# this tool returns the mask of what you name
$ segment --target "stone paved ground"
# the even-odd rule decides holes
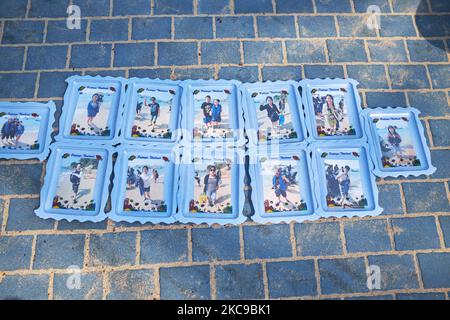
[[[450,290],[449,139],[449,108],[450,68],[448,51],[449,43],[450,2],[442,0],[130,0],[4,0],[0,2],[0,100],[29,101],[54,99],[60,107],[65,87],[64,79],[73,74],[93,74],[134,77],[237,79],[247,81],[325,77],[352,77],[359,81],[364,106],[409,105],[420,109],[437,171],[433,176],[410,179],[385,179],[378,182],[384,214],[376,218],[326,219],[312,223],[266,226],[249,223],[237,227],[211,228],[200,226],[129,225],[110,221],[96,224],[46,221],[34,216],[33,210],[38,204],[44,166],[36,161],[0,161],[0,297],[47,299],[82,298],[100,299],[129,298],[255,298],[360,299],[449,299]],[[82,20],[80,30],[68,30],[65,26],[66,7],[71,3],[81,6]],[[367,30],[364,22],[366,9],[371,3],[381,7],[381,31]],[[382,272],[381,290],[369,291],[366,285],[365,267],[378,264]],[[82,268],[80,290],[69,290],[66,284],[70,272],[67,268],[74,265]]]

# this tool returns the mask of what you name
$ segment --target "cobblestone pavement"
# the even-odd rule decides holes
[[[39,203],[39,193],[45,166],[36,161],[0,161],[0,298],[43,299],[87,298],[92,299],[176,298],[225,299],[235,298],[372,299],[449,299],[450,290],[449,137],[449,95],[450,81],[449,44],[450,2],[441,0],[147,0],[5,0],[0,2],[0,100],[45,101],[52,99],[61,107],[66,77],[75,74],[182,79],[193,78],[238,79],[242,81],[278,80],[323,77],[350,77],[360,81],[360,92],[364,106],[415,106],[420,110],[437,173],[427,177],[378,180],[380,200],[385,212],[379,217],[324,219],[313,223],[268,225],[245,224],[241,226],[218,228],[178,225],[144,225],[107,222],[99,223],[56,222],[37,218],[32,211]],[[66,9],[70,3],[81,7],[81,30],[66,29]],[[367,7],[373,4],[381,9],[381,29],[373,31],[366,27]],[[381,288],[370,291],[366,284],[366,268],[376,264],[381,270]],[[71,275],[70,265],[81,267],[81,288],[73,289],[67,282]]]

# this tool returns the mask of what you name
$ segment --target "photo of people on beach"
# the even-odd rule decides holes
[[[412,166],[420,166],[421,164],[418,158],[414,147],[409,125],[409,118],[398,118],[394,119],[390,118],[385,119],[381,118],[373,119],[378,136],[381,150],[382,158],[381,160],[384,168]]]
[[[0,148],[5,148],[19,150],[35,150],[39,149],[39,142],[38,140],[42,117],[35,113],[27,114],[22,113],[20,114],[0,112],[0,125],[1,133]]]
[[[62,209],[72,209],[79,210],[94,211],[96,203],[95,204],[94,194],[97,177],[98,168],[100,161],[104,161],[101,156],[76,155],[67,153],[63,155],[60,169],[58,173],[58,180],[55,195],[53,199],[53,208]]]
[[[108,88],[98,87],[82,86],[78,88],[79,95],[73,116],[70,134],[74,136],[109,136],[111,133],[110,122],[111,112],[112,104],[117,93],[117,90],[113,87]]]
[[[252,97],[256,111],[258,124],[258,135],[259,141],[265,141],[279,139],[277,140],[286,139],[293,139],[297,138],[297,133],[294,128],[292,121],[292,115],[288,97],[290,93],[286,90],[271,90],[267,91],[252,92]]]
[[[361,180],[360,168],[358,160],[344,159],[345,160],[337,159],[335,160],[325,160],[324,164],[325,168],[326,185],[327,193],[326,198],[328,207],[330,208],[334,207],[347,208],[365,208],[367,205],[367,200],[363,192],[363,188]]]
[[[301,195],[298,172],[298,161],[294,160],[266,160],[261,162],[261,171],[263,184],[264,200],[264,209],[266,213],[294,211],[300,211],[307,210],[307,206]]]
[[[230,109],[229,103],[230,103],[231,92],[227,89],[223,90],[194,90],[194,122],[193,135],[194,139],[217,138],[228,138],[232,137],[232,133],[229,113]]]
[[[125,211],[166,212],[166,205],[164,199],[164,171],[166,162],[162,159],[154,159],[148,156],[131,156],[128,161],[124,206]]]
[[[227,159],[228,160],[197,164],[194,165],[194,199],[191,199],[189,211],[192,212],[215,213],[232,213],[231,182],[232,184],[232,161]]]
[[[137,91],[137,97],[135,114],[131,130],[131,137],[150,138],[157,138],[170,139],[172,135],[171,131],[169,127],[170,122],[173,99],[176,91],[173,90],[149,89],[139,88]]]
[[[316,124],[316,129],[319,136],[342,136],[355,135],[355,130],[352,125],[350,120],[348,107],[345,101],[345,97],[347,93],[347,89],[343,88],[337,89],[326,89],[319,88],[311,90],[311,92]]]

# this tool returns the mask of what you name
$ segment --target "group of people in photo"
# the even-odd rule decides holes
[[[4,145],[11,146],[17,146],[21,138],[24,133],[25,129],[23,122],[18,119],[20,118],[10,117],[9,117],[6,122],[2,125],[1,130],[1,140]]]
[[[274,100],[272,96],[267,96],[266,99],[266,104],[261,104],[259,108],[260,111],[266,111],[267,113],[267,117],[271,124],[272,128],[275,128],[279,126],[283,126],[285,122],[286,97],[281,98],[278,104],[278,107],[274,102]]]
[[[278,206],[281,202],[281,197],[283,197],[285,203],[289,202],[288,195],[287,191],[289,186],[297,183],[296,180],[297,172],[293,172],[291,164],[285,168],[277,168],[274,175],[272,179],[272,188],[278,201],[275,205]]]
[[[207,130],[210,128],[215,129],[222,121],[222,106],[219,99],[214,99],[212,103],[211,96],[207,95],[205,99],[200,108],[203,113],[203,121],[204,129]]]
[[[336,103],[333,95],[328,94],[323,97],[319,96],[313,97],[313,103],[315,114],[318,120],[323,123],[323,127],[324,127],[327,135],[333,135],[340,134],[342,129],[341,127],[344,120],[344,100],[342,99]]]
[[[142,101],[137,103],[136,108],[136,117],[141,120],[143,120],[143,114],[142,112],[144,107],[149,108],[150,119],[151,125],[155,126],[160,115],[160,106],[158,102],[157,101],[156,97],[151,97],[150,99],[150,103],[148,103],[146,98]]]
[[[127,185],[128,189],[132,189],[136,187],[139,188],[139,192],[144,201],[152,201],[150,192],[151,190],[151,183],[158,183],[159,173],[156,169],[152,169],[151,174],[149,168],[146,164],[145,166],[143,166],[141,171],[132,167],[128,167],[127,178]]]
[[[327,165],[326,170],[327,192],[327,196],[330,198],[338,198],[338,204],[341,206],[347,205],[351,205],[351,200],[349,196],[350,184],[350,178],[349,174],[350,170],[350,166],[347,165],[339,167],[336,163],[336,165]]]

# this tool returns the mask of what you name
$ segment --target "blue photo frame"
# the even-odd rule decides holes
[[[320,217],[316,214],[317,204],[314,196],[313,175],[309,151],[305,149],[303,145],[295,144],[289,144],[281,151],[268,154],[264,153],[250,154],[250,165],[249,167],[252,184],[252,201],[255,213],[251,218],[256,222],[261,223],[279,223],[283,222],[288,223],[292,221],[301,222],[307,220],[314,220]]]
[[[209,225],[216,224],[224,225],[229,224],[239,224],[243,222],[247,219],[243,214],[245,198],[244,191],[245,163],[244,165],[245,150],[239,148],[194,148],[182,151],[182,160],[180,164],[179,173],[180,178],[179,184],[177,221],[184,223],[193,223],[197,224],[206,223]],[[213,182],[209,176],[212,175],[211,170],[215,171],[217,179]],[[206,189],[207,183],[211,183],[210,187]],[[210,191],[215,190],[214,196]]]
[[[100,147],[88,146],[70,145],[62,143],[57,143],[51,146],[51,154],[46,167],[46,174],[40,195],[40,207],[34,212],[40,217],[45,219],[50,218],[57,220],[65,219],[69,222],[75,220],[82,222],[88,221],[97,222],[104,220],[106,217],[105,208],[109,194],[108,190],[110,183],[110,177],[112,173],[112,158],[113,148],[104,146]]]
[[[182,89],[179,85],[180,81],[164,80],[154,79],[156,80],[146,79],[132,78],[128,80],[128,87],[126,101],[126,107],[124,111],[123,121],[120,132],[123,141],[129,145],[137,144],[168,143],[174,143],[180,140],[180,128],[181,112],[180,100]],[[118,129],[116,135],[116,139],[120,138]],[[152,103],[154,97],[155,102]]]
[[[306,122],[309,134],[308,138],[308,142],[312,143],[316,141],[356,141],[365,142],[367,141],[363,130],[360,117],[361,105],[361,100],[357,89],[358,81],[351,79],[330,79],[301,80],[300,82],[302,101],[306,117]]]
[[[177,209],[178,169],[177,153],[169,146],[163,146],[157,149],[143,149],[136,146],[120,146],[118,149],[118,156],[116,161],[114,183],[111,195],[112,203],[112,211],[108,216],[115,221],[123,221],[131,223],[135,222],[144,223],[165,223],[169,224],[175,222],[175,214]],[[148,188],[151,199],[145,199],[145,183],[148,183]],[[144,166],[147,167],[148,174],[142,179]],[[157,197],[162,199],[156,200]]]
[[[364,128],[369,138],[371,158],[375,166],[374,173],[380,177],[389,177],[429,175],[435,172],[436,168],[431,163],[431,158],[430,151],[427,145],[423,127],[419,119],[420,111],[414,108],[397,108],[388,107],[384,108],[368,109],[363,110],[362,114],[364,119]]]
[[[65,80],[68,84],[64,99],[64,103],[60,120],[60,128],[59,133],[56,137],[56,141],[69,141],[72,143],[84,144],[89,143],[96,144],[115,143],[116,133],[121,127],[125,97],[127,80],[123,78],[93,76],[72,76]]]
[[[52,126],[55,121],[55,114],[56,108],[53,100],[46,103],[26,102],[0,102],[0,128],[1,132],[0,149],[0,158],[7,159],[16,159],[20,160],[37,158],[41,161],[47,158],[49,151],[49,147],[51,140],[51,135],[53,131]]]
[[[198,145],[204,142],[224,146],[242,147],[246,142],[244,134],[244,122],[242,114],[242,109],[239,105],[239,93],[238,88],[241,82],[234,80],[187,80],[180,83],[183,89],[181,102],[182,106],[182,118],[181,125],[183,138],[181,142],[183,145],[192,144]],[[220,101],[216,105],[216,100]],[[214,110],[220,110],[215,113]]]
[[[312,152],[312,161],[315,183],[315,193],[317,198],[318,208],[317,213],[322,216],[327,217],[343,217],[362,216],[369,215],[373,216],[381,213],[383,209],[378,205],[378,192],[373,173],[373,165],[369,158],[368,144],[364,143],[342,146],[320,143],[316,143],[308,147]]]
[[[307,137],[307,132],[304,113],[301,104],[301,97],[298,90],[298,82],[290,81],[279,81],[273,82],[270,81],[262,83],[247,83],[240,86],[242,102],[242,106],[244,110],[245,126],[246,132],[252,145],[278,143],[280,144],[305,142]]]

